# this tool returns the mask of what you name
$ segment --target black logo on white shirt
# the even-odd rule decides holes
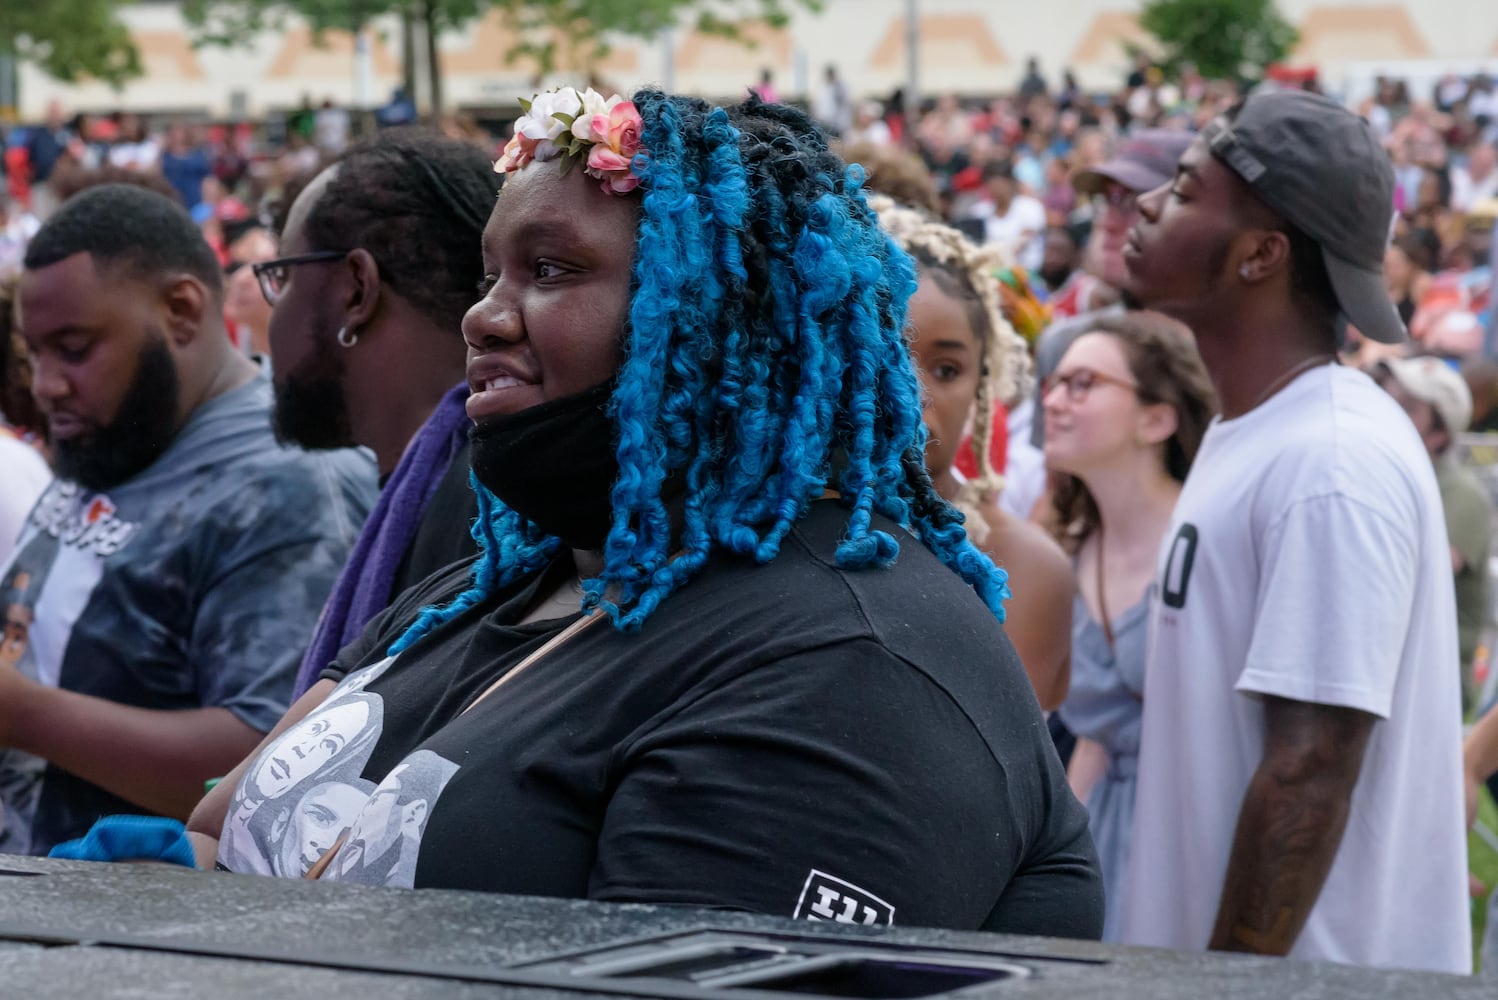
[[[1187,590],[1198,544],[1198,532],[1195,526],[1189,523],[1183,523],[1170,547],[1161,583],[1161,600],[1166,607],[1177,609],[1184,608],[1187,596]]]

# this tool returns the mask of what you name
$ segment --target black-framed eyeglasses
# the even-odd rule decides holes
[[[294,266],[312,263],[325,263],[343,259],[349,255],[347,251],[330,251],[314,252],[256,263],[251,266],[264,297],[269,304],[274,305],[279,297],[289,277],[289,269]]]
[[[1083,367],[1067,373],[1055,373],[1044,380],[1043,387],[1043,397],[1048,396],[1058,386],[1064,386],[1069,400],[1073,403],[1079,403],[1086,399],[1091,390],[1101,385],[1113,385],[1137,393],[1138,389],[1137,383]]]

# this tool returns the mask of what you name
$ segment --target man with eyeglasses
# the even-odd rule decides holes
[[[387,130],[352,148],[310,182],[291,205],[281,229],[280,257],[253,265],[265,298],[272,306],[268,329],[276,397],[275,426],[282,442],[313,450],[361,445],[376,454],[382,493],[303,658],[296,691],[308,689],[344,645],[359,635],[367,621],[413,583],[477,551],[468,530],[478,512],[469,481],[466,350],[459,327],[483,277],[481,246],[484,227],[494,203],[498,177],[483,150],[428,130]]]
[[[56,477],[32,511],[1,577],[9,593],[5,655],[0,660],[0,853],[39,853],[84,833],[101,814],[144,811],[184,818],[202,794],[205,780],[224,773],[253,748],[287,708],[302,647],[376,493],[374,468],[352,449],[314,456],[278,447],[272,433],[270,381],[231,345],[223,324],[223,282],[218,260],[181,205],[140,187],[107,183],[74,196],[48,221],[28,245],[18,292],[19,329],[33,362],[33,393],[49,424]]]

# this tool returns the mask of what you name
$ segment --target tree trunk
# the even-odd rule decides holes
[[[402,49],[402,86],[409,98],[414,102],[417,94],[415,21],[410,7],[403,5],[400,10]]]
[[[436,125],[441,121],[443,107],[442,74],[438,51],[439,31],[436,21],[434,4],[430,0],[426,0],[421,7],[425,24],[425,41],[427,49],[427,67],[429,75],[432,124]]]

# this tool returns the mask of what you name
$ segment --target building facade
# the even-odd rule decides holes
[[[401,42],[396,21],[379,21],[366,36],[367,57],[358,58],[356,40],[346,32],[329,32],[319,39],[296,20],[242,48],[194,48],[177,4],[157,1],[127,8],[123,16],[141,52],[147,74],[118,93],[100,83],[63,84],[26,65],[19,68],[19,117],[39,119],[53,100],[70,112],[122,110],[188,114],[223,119],[265,115],[309,101],[368,107],[384,102],[401,79]],[[768,68],[781,95],[805,95],[819,82],[826,66],[834,65],[855,94],[883,98],[905,83],[908,73],[907,0],[825,0],[820,13],[798,12],[786,30],[748,29],[753,48],[684,30],[652,41],[619,39],[595,72],[623,92],[648,82],[718,98],[739,94]],[[1015,88],[1031,55],[1054,84],[1069,67],[1087,89],[1112,90],[1129,67],[1128,46],[1151,44],[1137,22],[1138,3],[1131,0],[1060,0],[1039,4],[1022,0],[915,0],[919,21],[918,80],[921,93],[995,94]],[[1426,74],[1453,69],[1498,71],[1498,4],[1488,0],[1406,0],[1402,2],[1280,0],[1281,10],[1302,32],[1292,63],[1317,66],[1327,87],[1356,97],[1378,72],[1423,66]],[[505,61],[517,38],[495,11],[460,32],[443,35],[438,46],[448,109],[503,107],[538,84],[534,63]],[[579,81],[585,69],[565,62],[550,82]]]

